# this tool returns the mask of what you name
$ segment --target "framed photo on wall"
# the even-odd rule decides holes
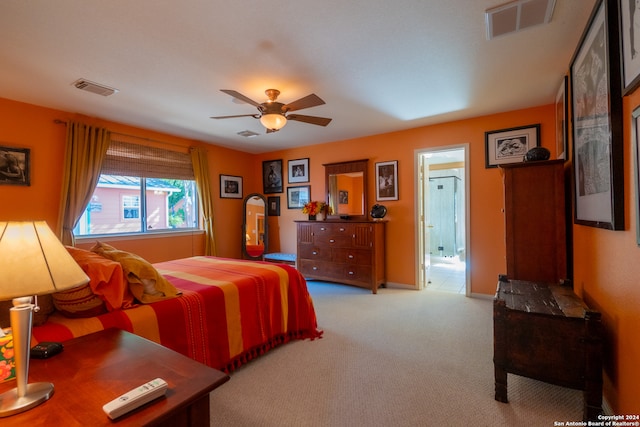
[[[297,186],[287,187],[287,209],[302,209],[306,203],[310,202],[310,184],[305,186]]]
[[[273,160],[263,161],[263,194],[283,193],[282,166],[282,160],[280,159],[278,160]]]
[[[302,183],[310,181],[309,166],[309,158],[304,158],[302,159],[288,160],[288,183]]]
[[[568,155],[567,151],[568,131],[567,123],[568,117],[568,100],[567,85],[568,77],[564,76],[561,84],[556,96],[555,104],[556,126],[556,147],[557,159],[561,159],[568,160]]]
[[[280,196],[269,196],[268,199],[267,204],[268,206],[267,211],[269,216],[280,216]]]
[[[636,89],[640,83],[640,33],[640,29],[634,21],[640,18],[635,16],[640,13],[640,6],[636,0],[619,0],[620,4],[620,38],[622,46],[622,69],[624,90],[622,91],[625,95]]]
[[[22,148],[17,148],[6,146],[0,146],[0,185],[30,186],[30,171],[31,167],[30,160],[30,149]]]
[[[623,145],[622,98],[621,74],[615,64],[620,64],[620,56],[618,35],[613,29],[617,28],[617,18],[616,1],[605,1],[599,0],[596,5],[570,64],[573,141],[574,207],[574,223],[583,225],[614,230],[624,230]]]
[[[524,162],[524,156],[529,149],[539,146],[540,124],[535,124],[505,129],[485,132],[485,152],[486,168],[494,168],[501,164],[509,164]]]
[[[395,161],[379,162],[375,164],[376,190],[376,201],[399,200],[398,185],[398,160]]]
[[[242,181],[242,177],[236,176],[226,175],[220,174],[220,198],[232,198],[241,199],[243,196]]]

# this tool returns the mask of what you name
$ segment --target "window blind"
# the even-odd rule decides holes
[[[195,180],[190,154],[118,140],[112,137],[101,171],[104,174],[150,178],[157,178],[191,180]]]

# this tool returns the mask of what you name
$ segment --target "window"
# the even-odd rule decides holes
[[[198,228],[197,191],[192,169],[190,155],[121,141],[111,141],[97,186],[87,207],[74,230],[75,236],[85,236],[177,231]]]

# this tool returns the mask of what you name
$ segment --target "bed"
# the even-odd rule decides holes
[[[177,296],[143,304],[136,298],[127,309],[113,308],[102,314],[72,318],[57,311],[50,315],[44,324],[33,327],[33,344],[45,341],[63,341],[108,328],[119,328],[151,340],[209,366],[229,373],[256,357],[277,346],[293,340],[314,339],[323,335],[318,329],[315,311],[303,277],[297,270],[289,265],[201,256],[152,264],[154,268],[176,288]]]

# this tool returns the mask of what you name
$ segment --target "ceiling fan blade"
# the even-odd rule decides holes
[[[258,107],[260,104],[253,100],[243,95],[236,91],[232,90],[220,90],[223,92],[237,99],[247,103],[254,106]]]
[[[294,111],[312,107],[322,105],[326,103],[315,94],[311,94],[307,96],[292,102],[283,106],[283,111]]]
[[[237,115],[221,116],[209,117],[212,119],[224,119],[242,117],[250,117],[259,118],[259,115],[257,114],[245,114],[243,115]]]
[[[326,118],[314,116],[292,114],[286,116],[287,119],[321,126],[326,126],[333,120],[330,118]]]

